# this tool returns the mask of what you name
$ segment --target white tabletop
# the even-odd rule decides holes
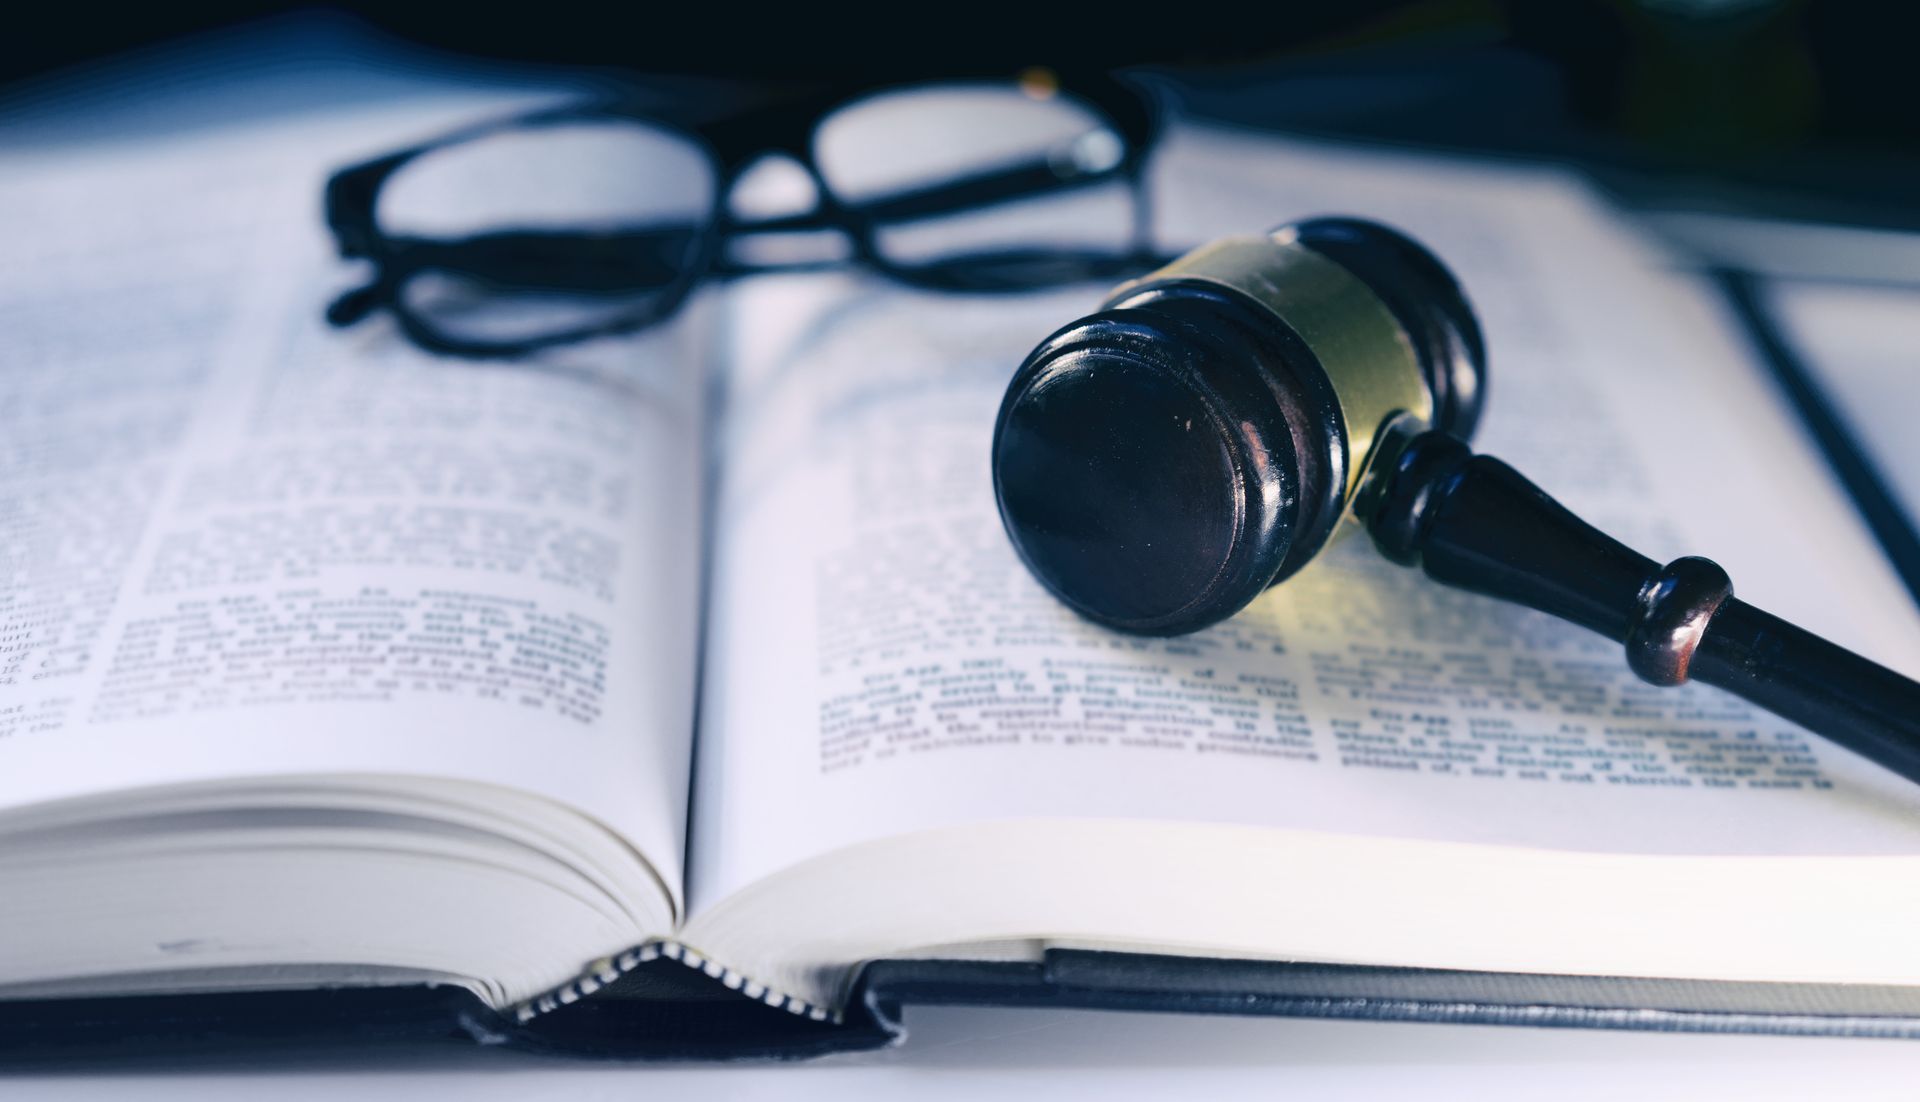
[[[1319,1102],[1406,1097],[1496,1099],[1807,1099],[1824,1097],[1910,1099],[1920,1090],[1920,1043],[1881,1040],[1771,1037],[1209,1017],[1079,1011],[938,1008],[909,1011],[910,1042],[901,1048],[795,1064],[657,1065],[577,1063],[500,1051],[423,1057],[383,1056],[231,1061],[220,1064],[111,1066],[0,1079],[0,1097],[47,1099],[298,1099],[351,1097],[356,1102],[433,1097],[487,1099],[764,1098],[837,1100],[899,1096],[966,1099],[1311,1098]]]

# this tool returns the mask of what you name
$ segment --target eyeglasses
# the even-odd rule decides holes
[[[849,98],[816,95],[709,119],[664,116],[615,103],[574,105],[473,127],[339,171],[326,185],[326,216],[342,257],[372,261],[372,279],[332,302],[327,319],[344,327],[385,309],[412,342],[435,352],[474,357],[516,356],[561,343],[644,328],[671,316],[703,279],[858,264],[908,285],[948,291],[1019,290],[1089,280],[1109,280],[1163,261],[1152,248],[1143,166],[1159,130],[1159,112],[1145,91],[1110,75],[1063,83],[1044,73],[1029,73],[1016,83],[909,87]],[[768,207],[763,190],[741,182],[777,185],[783,166],[800,201]]]

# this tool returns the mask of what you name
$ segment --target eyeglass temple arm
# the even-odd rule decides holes
[[[1092,170],[1081,170],[1049,158],[1029,161],[943,183],[893,193],[881,199],[846,204],[851,213],[873,221],[905,221],[936,216],[1049,191],[1083,187],[1131,173],[1137,166],[1138,158],[1127,158],[1116,164]]]

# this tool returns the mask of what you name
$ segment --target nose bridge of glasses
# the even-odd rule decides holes
[[[728,181],[723,198],[725,241],[717,270],[727,273],[828,266],[852,259],[856,251],[843,223],[828,216],[829,203],[812,165],[791,153],[767,150],[755,157]]]

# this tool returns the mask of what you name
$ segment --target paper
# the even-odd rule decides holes
[[[1013,558],[994,512],[986,458],[994,411],[1011,370],[1044,334],[1095,306],[1102,287],[1017,298],[929,297],[868,280],[817,278],[743,288],[736,303],[735,403],[725,437],[713,619],[695,801],[693,911],[772,871],[854,842],[984,820],[1060,816],[1222,822],[1387,837],[1625,853],[1856,854],[1920,852],[1909,784],[1710,688],[1659,691],[1632,678],[1617,645],[1533,612],[1446,590],[1350,541],[1225,626],[1166,642],[1126,638],[1081,622],[1046,596]],[[1491,396],[1479,447],[1511,462],[1582,515],[1658,560],[1699,552],[1723,562],[1744,597],[1900,669],[1920,670],[1920,621],[1823,467],[1700,286],[1654,270],[1578,184],[1555,173],[1392,158],[1191,129],[1160,155],[1155,186],[1167,232],[1184,243],[1319,213],[1359,213],[1401,225],[1454,266],[1481,315],[1491,349]]]
[[[0,807],[170,782],[265,774],[410,774],[511,786],[578,808],[641,849],[674,891],[682,853],[699,573],[702,326],[686,325],[553,357],[544,371],[439,360],[411,349],[386,322],[334,333],[320,320],[325,301],[355,277],[332,258],[315,200],[328,171],[360,155],[523,104],[525,99],[448,94],[291,124],[251,125],[103,152],[43,147],[0,168],[9,262],[0,271],[0,494],[9,540],[0,619]]]
[[[1882,285],[1784,280],[1767,282],[1765,296],[1802,361],[1899,502],[1910,522],[1920,515],[1920,441],[1911,430],[1910,413],[1920,399],[1920,370],[1916,370],[1915,349],[1920,347],[1920,285]],[[1908,254],[1920,259],[1920,240],[1908,241]]]

